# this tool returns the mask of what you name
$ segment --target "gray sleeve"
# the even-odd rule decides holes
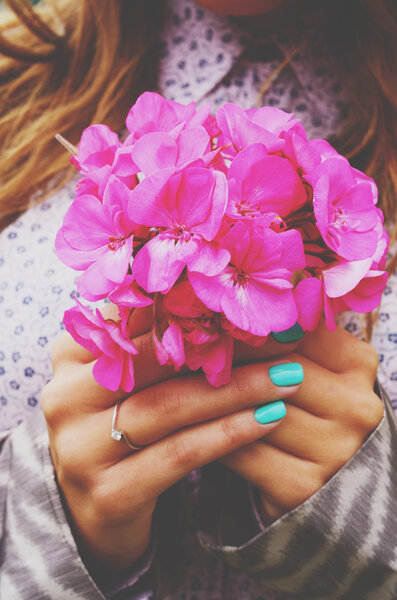
[[[384,391],[379,385],[378,392],[385,404],[385,413],[382,421],[351,460],[330,479],[325,486],[305,502],[250,539],[233,543],[225,528],[212,516],[210,521],[202,519],[199,539],[203,547],[223,560],[230,566],[246,573],[263,582],[269,588],[300,600],[396,600],[397,593],[397,421]]]
[[[0,598],[16,600],[105,600],[105,597],[91,576],[81,558],[67,520],[60,496],[48,447],[48,436],[42,412],[38,412],[33,418],[11,432],[0,435]],[[130,598],[134,598],[131,587],[138,577],[129,582]],[[146,571],[146,565],[142,565],[142,573]]]

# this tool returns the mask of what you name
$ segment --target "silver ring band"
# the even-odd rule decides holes
[[[123,439],[128,446],[130,448],[135,451],[138,451],[144,448],[146,446],[139,446],[132,444],[123,430],[117,428],[117,421],[118,413],[120,406],[122,403],[121,401],[116,404],[114,408],[112,421],[111,432],[111,438],[118,442]]]

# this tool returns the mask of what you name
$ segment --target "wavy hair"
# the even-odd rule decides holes
[[[27,209],[33,198],[39,200],[49,192],[61,187],[73,173],[64,150],[54,140],[55,133],[59,131],[73,143],[77,143],[84,128],[95,122],[104,122],[117,131],[122,128],[128,109],[140,93],[156,85],[156,59],[163,12],[162,4],[154,0],[58,0],[39,4],[34,10],[28,0],[7,0],[12,15],[0,9],[0,133],[1,160],[0,165],[0,229]]]

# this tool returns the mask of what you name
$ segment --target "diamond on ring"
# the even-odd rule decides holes
[[[116,424],[118,412],[121,402],[118,402],[114,407],[110,437],[118,442],[123,439],[128,446],[130,448],[135,451],[141,450],[145,446],[138,446],[131,443],[126,434],[122,430],[116,429]]]
[[[120,441],[122,438],[123,433],[117,430],[113,429],[112,428],[111,437],[111,438],[117,441]]]

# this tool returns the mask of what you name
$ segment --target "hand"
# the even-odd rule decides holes
[[[376,351],[369,345],[359,340],[341,328],[330,333],[322,323],[316,332],[305,335],[296,352],[285,355],[285,360],[300,362],[304,368],[305,378],[296,393],[286,399],[287,414],[280,426],[266,437],[232,453],[222,460],[226,465],[260,489],[265,524],[269,524],[306,500],[316,492],[357,452],[371,432],[377,427],[383,417],[383,404],[373,390],[378,363]]]
[[[239,448],[250,445],[277,427],[278,423],[262,425],[255,420],[253,407],[288,397],[297,392],[299,386],[279,387],[272,383],[268,374],[269,364],[243,364],[233,369],[230,385],[216,389],[210,386],[201,374],[183,373],[177,376],[172,368],[160,366],[155,358],[147,331],[150,326],[150,312],[144,310],[134,313],[132,336],[140,352],[135,361],[136,385],[133,394],[124,401],[119,410],[118,426],[123,429],[132,443],[148,447],[133,453],[124,441],[117,443],[110,436],[114,405],[126,394],[111,392],[100,387],[92,376],[93,356],[73,341],[69,335],[61,336],[52,349],[54,378],[43,390],[42,404],[48,427],[51,453],[58,481],[69,517],[80,551],[89,566],[122,571],[134,563],[144,551],[150,538],[152,516],[158,496],[192,470],[227,455]],[[253,350],[237,344],[240,362],[276,354],[286,347],[270,340],[263,348]]]

